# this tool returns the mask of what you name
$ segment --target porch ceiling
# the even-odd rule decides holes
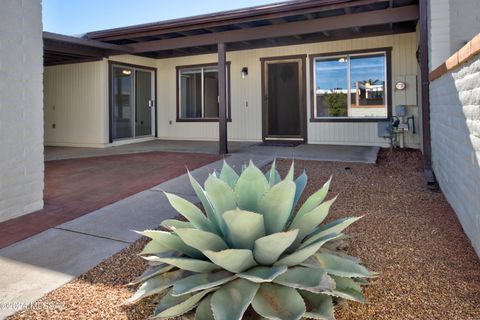
[[[302,0],[284,2],[268,5],[165,21],[87,33],[83,38],[73,37],[44,32],[44,65],[51,65],[99,60],[110,55],[126,54],[134,54],[158,59],[201,54],[217,53],[217,43],[225,43],[227,51],[243,50],[258,48],[338,40],[411,32],[415,31],[419,15],[418,10],[418,0]]]
[[[308,0],[304,1],[290,1],[269,5],[166,21],[87,33],[85,38],[122,46],[126,45],[132,48],[134,54],[160,59],[164,58],[217,52],[217,43],[223,42],[227,44],[228,51],[336,40],[410,32],[414,32],[418,18],[418,0]]]
[[[132,53],[133,49],[129,48],[128,46],[124,46],[81,38],[47,32],[43,32],[44,56],[44,64],[45,66],[79,62],[99,60],[110,55],[119,54]]]

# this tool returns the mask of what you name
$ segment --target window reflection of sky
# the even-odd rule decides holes
[[[316,89],[326,90],[339,89],[347,89],[347,63],[338,61],[341,58],[336,58],[331,60],[316,60]],[[385,81],[385,58],[382,54],[378,56],[356,57],[355,56],[351,57],[350,68],[350,75],[353,88],[356,81],[379,80],[379,84]]]
[[[316,66],[316,88],[324,90],[341,89],[346,89],[347,85],[347,62],[339,62],[338,58],[334,60],[325,60],[317,61]]]

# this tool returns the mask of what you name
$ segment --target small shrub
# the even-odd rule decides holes
[[[325,103],[328,107],[328,115],[337,117],[338,116],[348,116],[347,105],[347,95],[343,93],[336,92],[332,92],[332,93],[325,94],[323,98],[325,102]]]
[[[139,233],[152,239],[140,254],[152,265],[134,284],[143,283],[130,301],[134,302],[145,297],[162,293],[166,293],[156,307],[153,318],[163,319],[179,316],[195,308],[195,319],[240,320],[249,306],[262,317],[270,319],[298,319],[302,317],[318,319],[333,319],[333,299],[341,298],[360,302],[364,301],[361,286],[367,283],[365,279],[375,276],[355,259],[336,249],[340,240],[344,237],[343,230],[360,218],[356,217],[345,218],[321,225],[335,199],[325,201],[331,180],[325,183],[322,188],[310,196],[294,215],[293,212],[307,183],[307,176],[305,172],[295,179],[293,164],[283,181],[274,165],[265,175],[252,163],[239,175],[225,162],[221,172],[210,175],[203,188],[190,174],[190,181],[205,210],[206,215],[195,205],[173,194],[166,194],[170,204],[188,221],[166,220],[161,225],[170,231],[147,230]]]

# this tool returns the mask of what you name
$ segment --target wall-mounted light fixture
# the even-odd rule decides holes
[[[242,80],[243,79],[245,79],[248,75],[248,69],[247,67],[243,67],[241,71]]]

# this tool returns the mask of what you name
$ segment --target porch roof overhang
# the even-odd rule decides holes
[[[133,53],[133,49],[128,46],[121,46],[114,44],[71,36],[67,36],[48,32],[43,32],[44,56],[44,66],[72,63],[100,60],[104,57],[110,56],[108,55]]]
[[[227,51],[240,50],[367,37],[409,32],[414,32],[419,18],[418,0],[305,0],[301,1],[290,1],[267,5],[152,23],[86,33],[82,38],[44,32],[44,65],[51,65],[99,60],[112,55],[133,54],[158,59],[212,53],[217,53],[217,43],[225,43]]]

